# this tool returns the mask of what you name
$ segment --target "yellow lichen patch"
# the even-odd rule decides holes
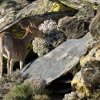
[[[67,5],[69,7],[76,9],[78,9],[78,7],[73,4],[69,3],[68,4],[66,0],[66,3],[64,0],[60,0],[61,3]]]
[[[82,57],[80,60],[80,66],[84,66],[87,61],[88,61],[88,57]]]
[[[43,0],[44,3],[48,1],[49,0]]]
[[[47,8],[48,11],[46,12],[53,12],[51,11],[55,12],[59,11],[63,11],[67,10],[67,7],[60,3],[56,2],[52,2],[47,0],[43,0],[45,6],[47,4],[46,10]]]
[[[57,4],[55,1],[53,4],[52,2],[53,11],[55,12],[60,11],[64,11],[66,9],[65,6],[61,5],[63,4]],[[49,12],[50,12],[50,11],[49,10]]]
[[[97,10],[98,7],[94,5],[93,8],[95,10]]]
[[[86,96],[89,96],[90,95],[90,91],[86,86],[84,83],[84,80],[82,79],[81,72],[78,72],[74,77],[71,83],[72,88],[76,90],[77,90],[77,94],[79,92],[86,94]]]

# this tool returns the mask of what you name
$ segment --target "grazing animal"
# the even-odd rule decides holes
[[[23,68],[25,59],[27,52],[28,45],[31,41],[32,39],[36,37],[39,38],[43,38],[43,33],[33,24],[29,21],[30,23],[31,24],[27,26],[23,25],[20,23],[20,25],[24,30],[25,28],[26,33],[25,34],[22,38],[19,38],[13,37],[11,33],[9,32],[2,32],[0,35],[0,78],[2,78],[3,70],[3,55],[6,59],[7,57],[7,74],[10,75],[12,74],[13,69],[13,65],[14,61],[20,61],[20,70]]]

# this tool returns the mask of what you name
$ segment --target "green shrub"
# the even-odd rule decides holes
[[[45,88],[45,87],[42,83],[41,81],[37,80],[33,80],[31,84],[31,82],[29,83],[26,82],[19,85],[16,85],[10,89],[10,92],[4,96],[3,100],[50,100],[50,97],[48,96],[48,92]]]
[[[10,92],[6,95],[5,95],[3,100],[32,100],[32,90],[29,84],[24,84],[24,83],[20,85],[18,85],[13,87]]]

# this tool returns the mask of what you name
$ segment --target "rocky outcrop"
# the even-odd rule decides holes
[[[79,38],[85,36],[85,34],[89,31],[89,27],[90,23],[93,18],[95,14],[94,15],[94,10],[90,7],[92,6],[85,5],[87,6],[83,6],[78,12],[79,13],[74,14],[76,15],[72,17],[70,16],[64,16],[64,17],[59,19],[58,24],[58,30],[62,31],[65,35],[66,35],[67,39],[75,38]]]
[[[79,18],[74,16],[75,17],[71,17],[65,16],[65,17],[60,19],[58,22],[58,29],[60,30],[66,35],[67,39],[77,38],[77,39],[86,35],[87,31],[88,32],[89,21],[88,17],[87,19],[83,18]]]
[[[0,6],[0,29],[13,22],[16,20],[16,14],[22,9],[29,4],[27,1],[28,0],[21,0],[23,1],[17,0],[18,1],[14,0],[9,0],[4,2],[2,1],[3,2]]]
[[[29,5],[20,11],[16,16],[17,19],[27,16],[32,15],[43,14],[47,12],[52,12],[63,11],[67,10],[67,7],[57,1],[43,0],[36,0],[35,2],[31,2],[33,3]]]
[[[85,54],[87,50],[87,46],[86,46],[91,39],[90,37],[85,37],[78,40],[76,39],[71,39],[65,42],[49,53],[42,57],[41,57],[30,63],[25,67],[23,68],[21,72],[23,73],[23,75],[27,74],[27,78],[30,79],[39,79],[47,84],[51,83],[51,82],[65,73],[66,73],[72,69],[79,63],[79,59]]]
[[[0,22],[0,29],[4,29],[5,31],[5,26],[10,27],[11,22],[12,23],[15,23],[16,21],[19,22],[17,21],[22,19],[22,18],[30,16],[31,17],[35,15],[37,15],[41,16],[41,13],[43,17],[48,16],[50,20],[51,17],[57,20],[62,17],[66,15],[66,14],[70,15],[74,15],[70,12],[73,10],[67,9],[68,7],[64,5],[57,1],[43,0],[36,0],[31,3],[25,0],[20,1],[18,0],[17,1],[11,0],[13,1],[9,1],[5,3],[2,3],[0,11],[1,12],[0,19],[1,17]],[[76,14],[76,12],[78,11],[74,10]]]
[[[68,1],[64,0],[59,0],[61,3],[67,5],[67,6],[75,9],[79,9],[83,7],[85,5],[91,6],[93,9],[97,9],[97,4],[96,6],[93,0],[84,0],[86,1],[82,0],[66,0]],[[99,1],[95,2],[98,4],[99,4]],[[94,4],[93,5],[93,3],[94,3]]]
[[[88,98],[92,98],[94,100],[100,100],[97,98],[100,98],[99,91],[100,93],[100,90],[97,89],[99,89],[100,79],[99,81],[100,77],[100,46],[98,45],[99,46],[95,46],[85,57],[80,60],[81,69],[74,77],[71,83],[72,84],[72,88],[76,91],[77,96],[82,99],[86,97]]]
[[[100,36],[100,11],[99,11],[92,20],[89,26],[89,29],[94,39],[95,40],[97,40],[95,41],[99,40]]]

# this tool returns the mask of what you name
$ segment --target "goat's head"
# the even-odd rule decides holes
[[[28,33],[33,34],[34,39],[35,37],[39,38],[43,38],[44,36],[43,32],[38,29],[34,24],[29,21],[30,25],[26,26],[20,23],[21,28],[25,30],[27,31],[25,32],[30,32]]]

